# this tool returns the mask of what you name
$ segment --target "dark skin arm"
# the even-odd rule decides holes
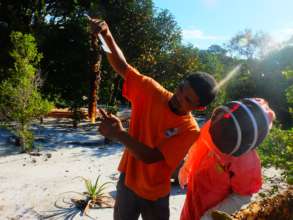
[[[125,77],[125,73],[128,64],[125,58],[123,53],[115,41],[112,35],[106,22],[102,20],[98,19],[90,19],[91,30],[93,34],[97,36],[100,33],[102,35],[108,46],[111,51],[111,53],[105,53],[107,54],[107,58],[113,69],[124,79]]]
[[[159,161],[164,160],[164,157],[160,151],[156,148],[151,148],[135,139],[128,134],[123,127],[121,122],[120,119],[115,116],[111,114],[107,114],[103,109],[99,109],[102,116],[102,121],[99,127],[99,130],[102,135],[110,139],[114,139],[117,140],[126,146],[129,151],[133,154],[135,158],[140,160],[148,164],[154,163]]]
[[[108,138],[117,140],[126,146],[135,157],[147,164],[154,163],[165,159],[162,154],[157,148],[151,148],[135,139],[128,134],[123,127],[121,121],[117,117],[111,114],[109,116],[104,110],[100,109],[102,117],[102,121],[99,130],[101,134]],[[109,62],[114,70],[125,80],[125,74],[128,64],[121,50],[115,41],[112,35],[106,22],[99,19],[90,19],[92,33],[96,35],[101,34],[106,42],[108,46],[112,53],[107,53],[107,57]]]

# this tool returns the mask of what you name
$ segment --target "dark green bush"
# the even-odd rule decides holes
[[[278,127],[274,127],[270,132],[270,133],[258,149],[259,154],[261,158],[263,166],[267,167],[270,166],[274,166],[283,170],[283,176],[289,184],[293,184],[293,128],[287,130],[283,130]]]

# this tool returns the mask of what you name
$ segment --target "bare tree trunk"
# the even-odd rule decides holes
[[[101,65],[102,55],[100,43],[94,35],[91,35],[91,39],[90,60],[90,64],[91,68],[90,75],[90,92],[89,97],[88,116],[92,123],[95,123],[96,117],[97,102],[99,98],[98,97],[99,88],[100,84],[101,77],[101,73],[100,69]]]

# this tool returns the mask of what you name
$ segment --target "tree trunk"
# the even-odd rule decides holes
[[[96,117],[96,111],[97,107],[98,95],[101,77],[101,73],[100,71],[102,56],[101,51],[101,47],[99,42],[95,36],[91,34],[91,39],[90,60],[90,64],[91,68],[90,73],[90,90],[89,99],[88,116],[92,123],[95,123]]]

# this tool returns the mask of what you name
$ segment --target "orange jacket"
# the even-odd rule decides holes
[[[181,215],[181,220],[199,220],[202,215],[209,209],[213,207],[225,199],[232,191],[240,195],[250,195],[256,192],[260,189],[262,184],[261,171],[261,166],[259,158],[255,149],[238,157],[226,155],[220,152],[213,143],[209,133],[210,121],[208,121],[203,127],[199,138],[189,151],[188,157],[182,169],[186,169],[186,173],[188,180],[187,194],[184,206]]]

